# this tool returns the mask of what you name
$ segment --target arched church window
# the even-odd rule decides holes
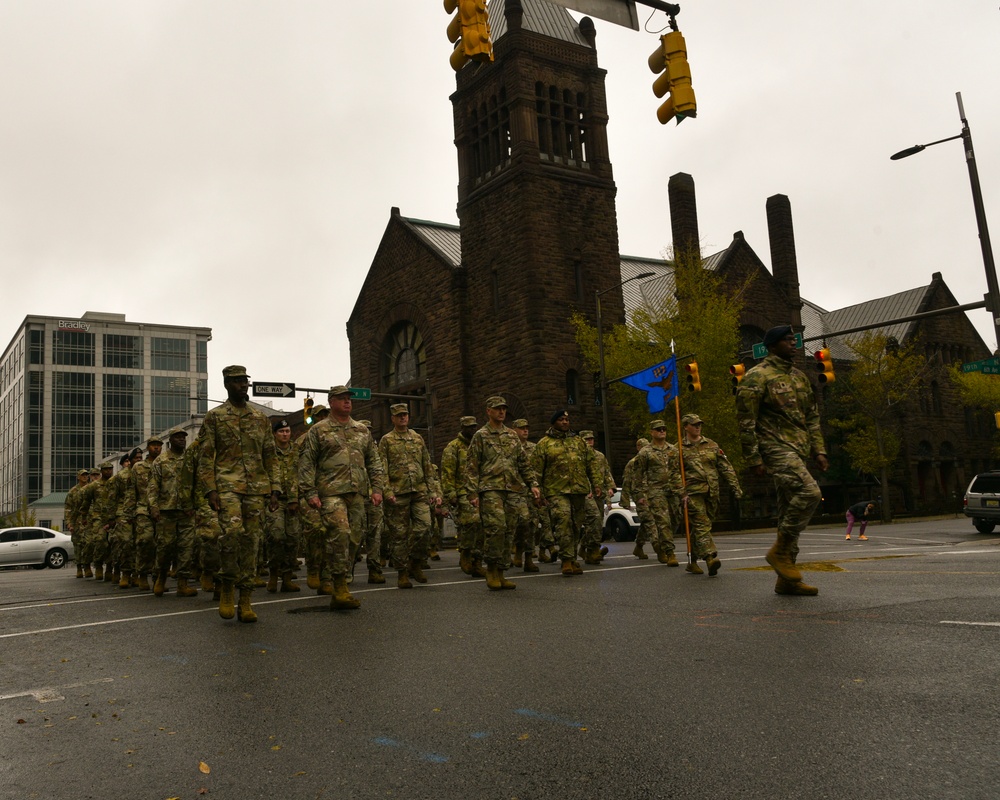
[[[425,346],[421,335],[414,323],[406,321],[395,324],[384,341],[382,352],[382,384],[384,388],[391,389],[423,379],[426,374],[426,357]]]

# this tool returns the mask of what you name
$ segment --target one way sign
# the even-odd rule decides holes
[[[276,383],[253,382],[253,396],[285,397],[294,397],[296,393],[295,383],[284,383],[280,382]]]

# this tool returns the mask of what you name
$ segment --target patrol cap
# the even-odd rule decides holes
[[[329,407],[319,404],[314,406],[312,410],[311,415],[314,420],[321,416],[329,413]]]
[[[93,467],[89,470],[88,474],[93,475],[100,475],[102,470],[98,467]]]
[[[636,440],[636,445],[641,448],[649,445],[650,441],[645,438],[640,438]]]
[[[328,392],[328,396],[338,396],[350,393],[350,388],[345,385],[335,385],[330,388]]]
[[[272,424],[272,430],[275,432],[285,428],[289,428],[290,430],[290,425],[286,419],[279,419]]]
[[[693,413],[689,413],[684,415],[681,421],[682,425],[686,425],[690,424],[694,425],[698,424],[702,424],[703,420],[698,415]]]
[[[245,367],[240,365],[231,365],[224,368],[222,372],[224,379],[229,378],[245,377],[247,378],[251,377],[247,373]]]
[[[85,468],[86,469],[79,469],[77,473],[78,477],[81,476],[90,474],[90,470]]]
[[[651,420],[650,427],[651,430],[666,429],[666,424],[663,420],[659,419]]]
[[[102,471],[105,469],[112,469],[114,468],[112,462],[108,461],[104,461],[100,466],[100,470]]]
[[[584,439],[594,439],[595,437],[594,432],[590,430],[583,430],[579,432],[579,436]]]
[[[182,426],[176,426],[170,429],[168,433],[168,438],[173,436],[176,434],[181,434],[187,437],[188,433]]]
[[[390,406],[390,412],[391,416],[395,416],[409,413],[408,407],[406,403],[397,403]]]
[[[460,423],[461,427],[465,427],[474,426],[478,424],[475,416],[467,415],[460,418]]]
[[[766,332],[763,339],[763,343],[765,347],[769,348],[792,332],[792,325],[785,324],[773,327]]]
[[[372,428],[372,423],[371,421],[366,419],[361,419],[363,420],[358,420],[356,421],[365,426],[370,429]]]
[[[486,405],[487,409],[502,408],[507,408],[507,401],[501,396],[495,395],[487,398]]]
[[[158,444],[163,445],[163,440],[158,436],[151,436],[147,441],[147,446],[151,444]]]
[[[512,424],[513,428],[528,428],[529,426],[528,420],[524,418],[519,418],[514,420]]]

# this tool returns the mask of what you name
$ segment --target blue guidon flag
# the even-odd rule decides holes
[[[676,357],[673,356],[667,360],[652,366],[644,370],[622,378],[621,382],[640,390],[646,393],[646,400],[650,413],[655,414],[662,412],[668,403],[678,395],[679,391]]]

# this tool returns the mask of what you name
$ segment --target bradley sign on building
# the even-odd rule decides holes
[[[70,330],[89,331],[90,323],[80,320],[67,320],[59,319],[57,326],[58,330]]]

